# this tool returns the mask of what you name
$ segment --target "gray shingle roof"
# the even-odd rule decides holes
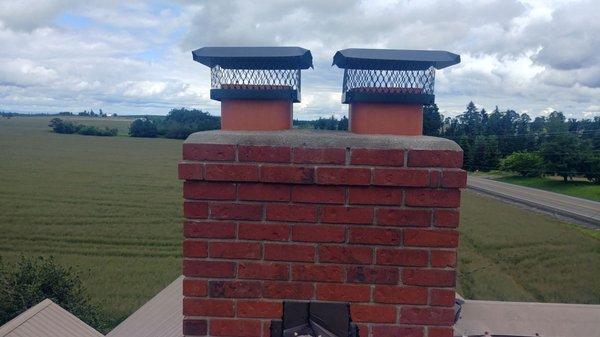
[[[0,327],[0,337],[103,337],[103,335],[79,319],[50,300],[46,299],[13,319]]]

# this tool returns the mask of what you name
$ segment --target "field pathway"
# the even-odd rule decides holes
[[[491,195],[514,202],[519,203],[570,218],[600,227],[600,202],[593,201],[539,189],[501,182],[481,177],[469,176],[467,186],[471,189],[482,193]]]

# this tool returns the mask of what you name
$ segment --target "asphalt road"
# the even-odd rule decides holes
[[[600,202],[592,201],[556,193],[492,180],[484,178],[469,176],[467,184],[469,188],[482,193],[491,195],[529,206],[594,225],[600,226]]]

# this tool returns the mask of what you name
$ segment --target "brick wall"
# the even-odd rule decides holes
[[[461,169],[463,152],[455,150],[434,150],[339,148],[317,148],[278,146],[250,146],[231,144],[204,144],[187,142],[183,148],[183,160],[179,165],[179,177],[184,180],[184,262],[184,334],[190,336],[269,336],[269,322],[282,316],[282,301],[288,299],[350,302],[352,319],[360,325],[360,337],[390,337],[394,336],[425,337],[452,337],[454,291],[460,196],[460,188],[465,186],[466,174]]]

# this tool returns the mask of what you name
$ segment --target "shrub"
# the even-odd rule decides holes
[[[147,118],[141,118],[133,121],[129,128],[129,135],[132,137],[141,137],[152,138],[157,137],[158,131],[155,123]]]
[[[200,131],[215,130],[220,128],[220,117],[213,116],[206,112],[195,109],[189,110],[185,108],[178,109],[172,109],[164,119],[157,126],[159,134],[165,136],[166,138],[185,139],[192,133]]]
[[[83,135],[104,136],[115,136],[119,133],[117,128],[110,128],[106,127],[102,129],[95,126],[92,126],[77,124],[57,118],[53,118],[50,122],[49,125],[55,133],[68,134],[73,134],[75,133]]]
[[[72,134],[77,132],[78,130],[78,126],[71,122],[65,121],[59,118],[54,118],[50,121],[49,126],[54,130],[52,131],[56,133],[67,134]]]
[[[544,162],[542,158],[536,153],[524,151],[522,152],[515,152],[502,159],[500,164],[500,168],[502,171],[515,172],[523,176],[534,177],[538,177],[542,175],[544,167]]]
[[[90,299],[77,275],[70,269],[56,264],[53,258],[22,258],[14,264],[7,264],[0,259],[0,326],[31,307],[48,298],[90,325],[101,331],[106,329],[105,320],[98,307],[92,305]]]

